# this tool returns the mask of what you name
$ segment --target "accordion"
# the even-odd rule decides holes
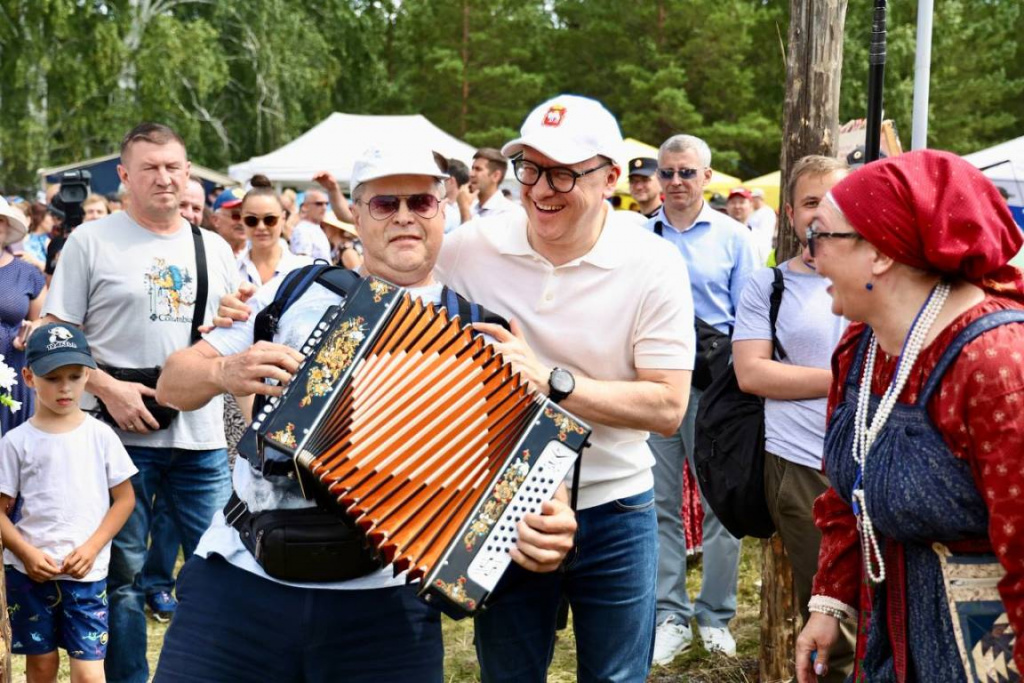
[[[519,520],[551,498],[587,443],[591,428],[529,388],[488,342],[442,308],[426,305],[391,283],[370,276],[349,295],[343,307],[330,307],[301,349],[306,359],[280,397],[271,398],[258,413],[240,447],[256,448],[261,459],[275,452],[293,461],[306,498],[328,496],[362,529],[370,546],[410,581],[421,580],[420,596],[454,615],[474,614],[508,566]]]

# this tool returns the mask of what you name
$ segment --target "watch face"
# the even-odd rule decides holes
[[[549,384],[552,390],[561,394],[568,394],[574,389],[574,380],[571,374],[567,371],[560,369],[554,369],[549,378]]]

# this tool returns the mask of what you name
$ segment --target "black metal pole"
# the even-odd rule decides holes
[[[887,4],[886,0],[874,0],[874,9],[869,56],[869,71],[865,151],[865,164],[879,159],[883,103],[884,77],[886,57],[886,16]]]

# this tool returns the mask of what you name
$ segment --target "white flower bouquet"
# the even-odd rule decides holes
[[[21,402],[12,398],[11,391],[18,380],[17,372],[4,362],[4,357],[0,354],[0,405],[6,406],[13,412],[17,412],[21,407]]]

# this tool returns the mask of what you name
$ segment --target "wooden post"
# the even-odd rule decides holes
[[[759,679],[762,683],[772,683],[789,680],[795,673],[793,664],[795,656],[795,641],[803,622],[796,606],[791,567],[780,537],[776,533],[771,539],[762,541],[762,584],[761,589]]]
[[[799,253],[800,246],[782,208],[786,200],[785,189],[791,165],[804,156],[812,154],[834,156],[838,140],[839,91],[841,78],[843,37],[847,0],[790,0],[791,13],[787,57],[787,73],[784,109],[783,143],[780,165],[781,170],[780,215],[777,260],[781,262]]]
[[[787,76],[784,110],[783,146],[781,156],[780,217],[776,260],[781,263],[800,252],[801,246],[783,210],[788,198],[785,191],[790,168],[794,162],[809,154],[834,156],[838,138],[839,89],[841,78],[843,37],[847,0],[790,0],[791,9],[787,56]],[[788,680],[794,676],[795,641],[802,623],[794,596],[791,568],[780,538],[776,536],[762,544],[762,569],[760,655],[760,682],[765,683]]]

